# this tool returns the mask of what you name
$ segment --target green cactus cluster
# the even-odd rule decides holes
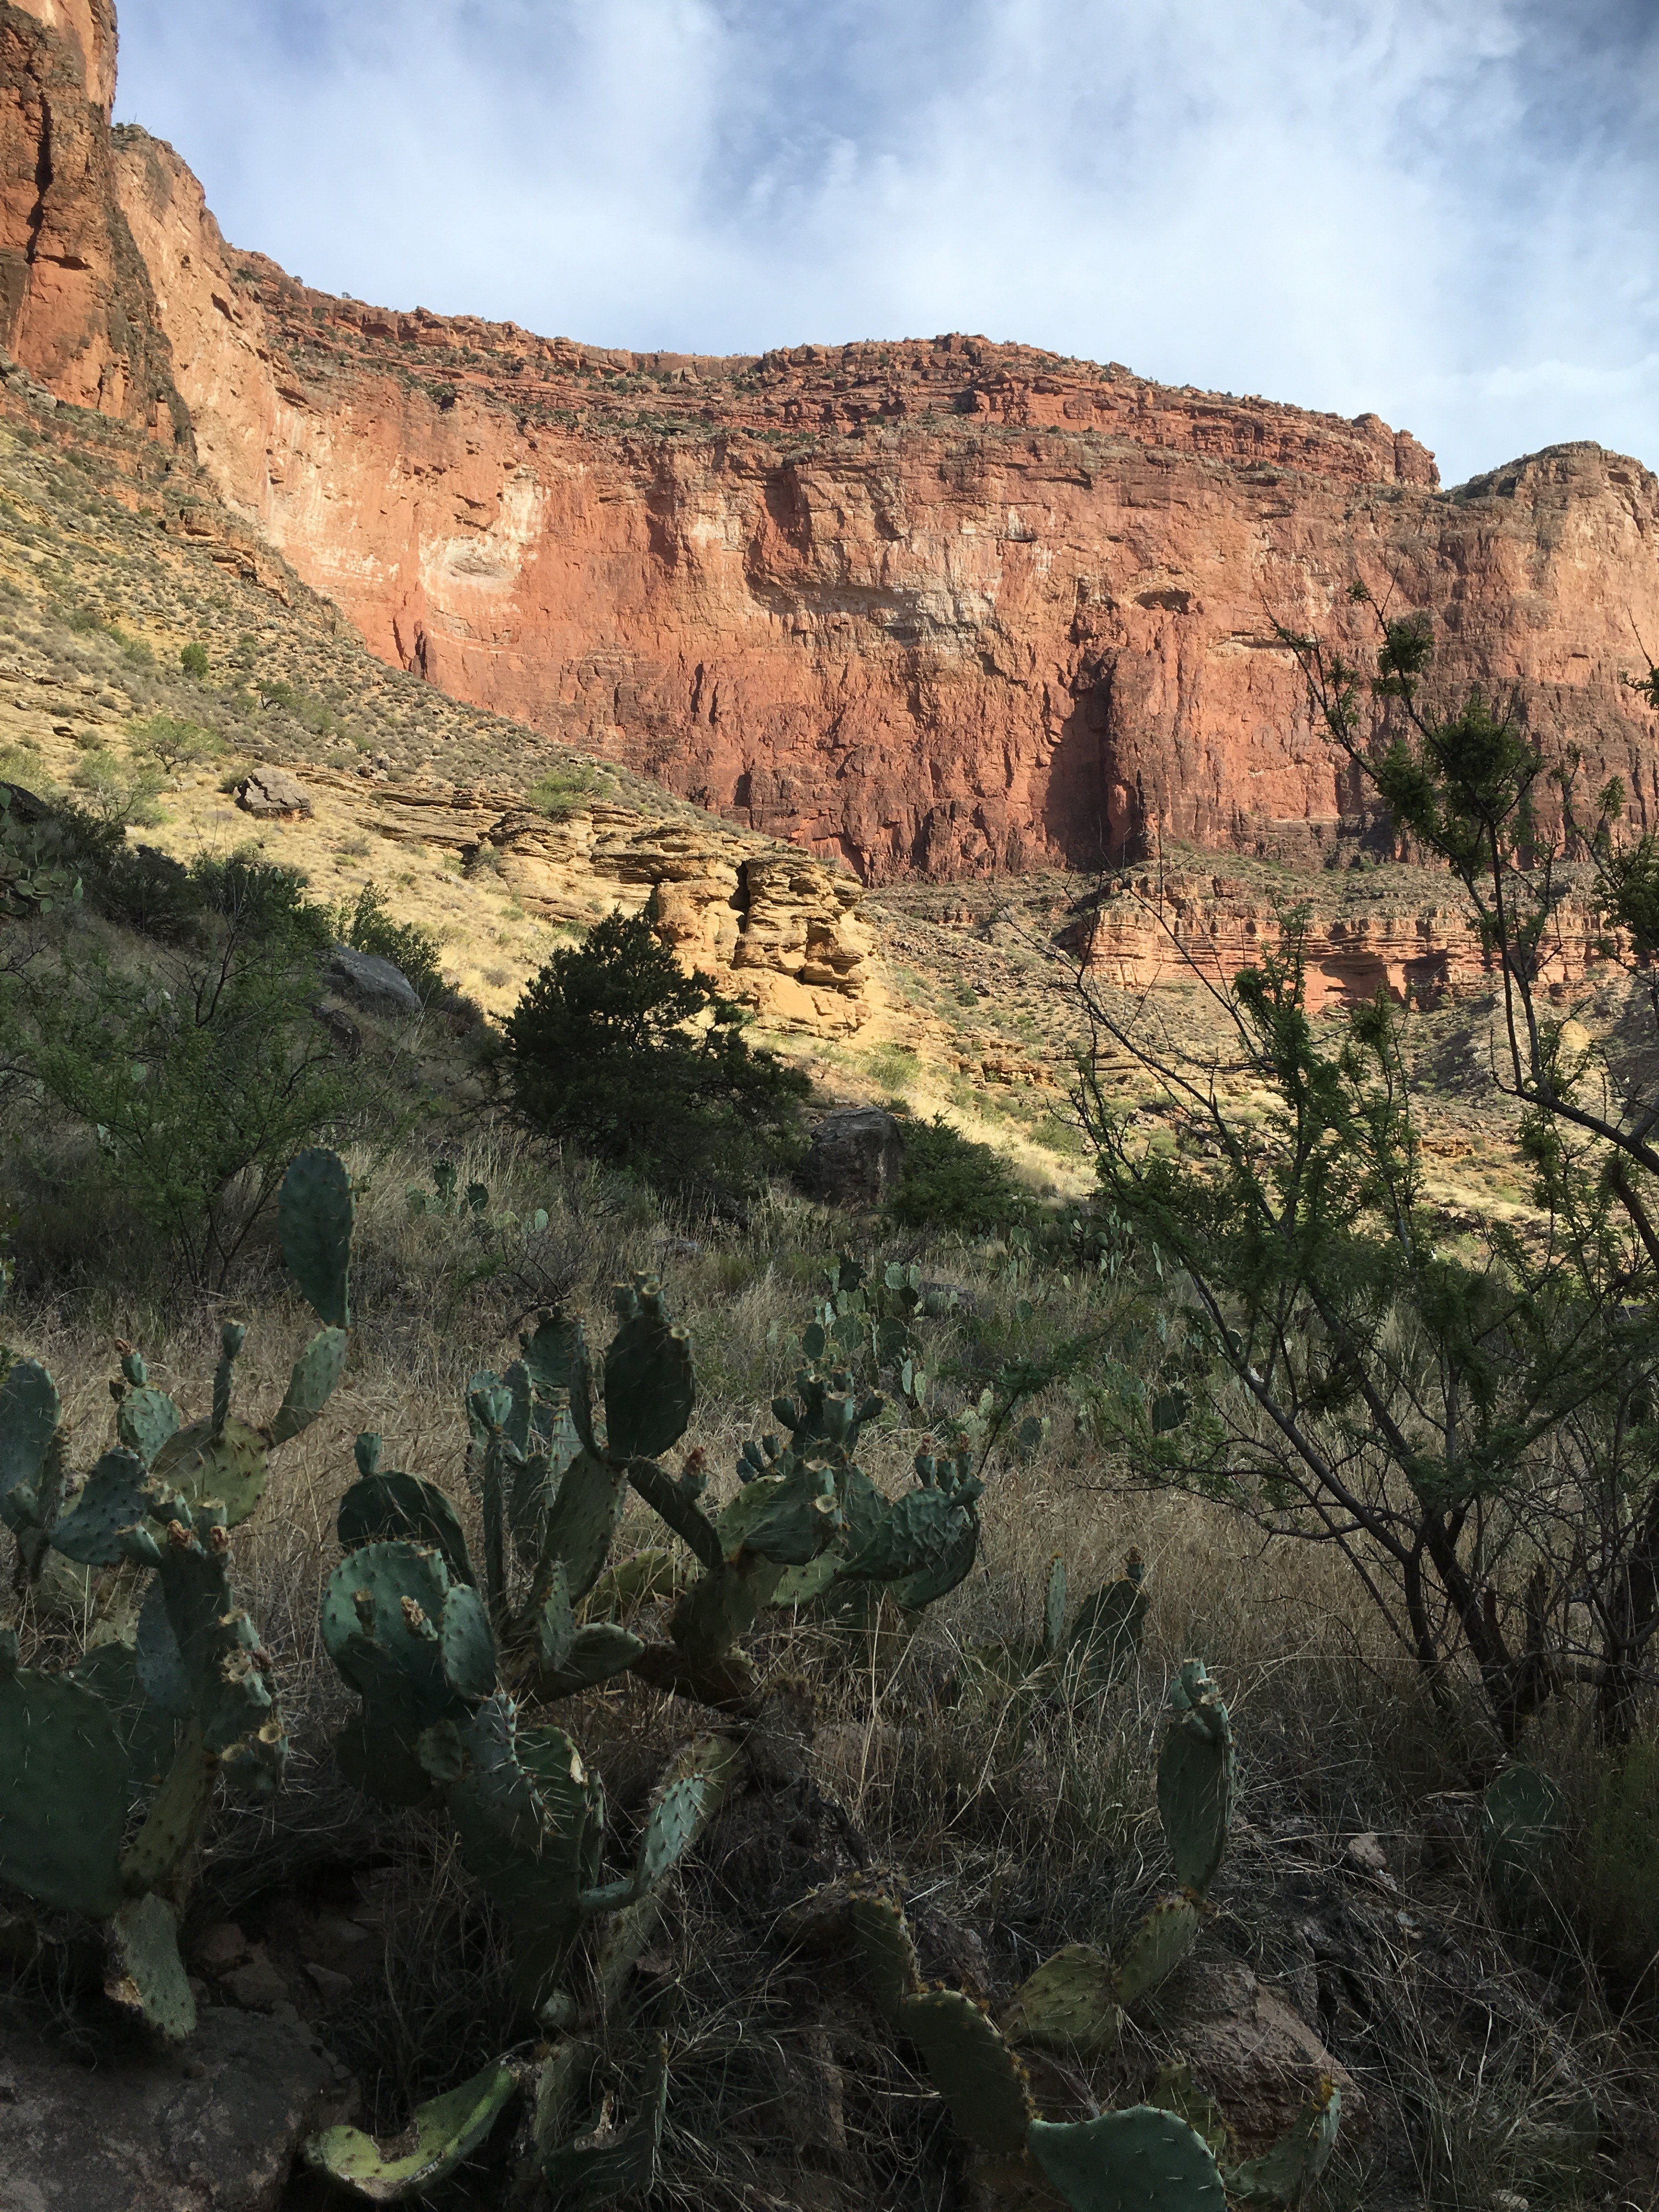
[[[0,1875],[43,1904],[69,1907],[107,1924],[112,1990],[171,2038],[189,2033],[196,2014],[175,1941],[197,1844],[219,1783],[260,1798],[276,1790],[289,1751],[270,1661],[232,1589],[232,1530],[255,1511],[266,1483],[268,1453],[316,1419],[344,1367],[352,1194],[344,1167],[333,1153],[308,1152],[294,1161],[279,1195],[279,1222],[287,1263],[324,1327],[301,1354],[276,1413],[257,1429],[231,1413],[235,1364],[246,1336],[240,1323],[225,1325],[210,1413],[189,1424],[174,1401],[151,1383],[141,1353],[124,1343],[113,1392],[118,1444],[101,1455],[71,1500],[68,1434],[55,1382],[38,1360],[15,1361],[0,1388],[0,1510],[16,1540],[20,1595],[39,1583],[53,1553],[100,1577],[116,1637],[59,1674],[22,1667],[15,1629],[0,1634]]]
[[[902,1906],[892,1894],[856,1882],[836,1912],[873,2005],[919,2055],[958,2130],[986,2160],[1035,2166],[1076,2212],[1188,2212],[1206,2205],[1224,2212],[1228,2200],[1294,2206],[1330,2154],[1340,2118],[1340,2092],[1325,2081],[1295,2128],[1262,2159],[1223,2167],[1229,2149],[1224,2129],[1216,2124],[1214,2147],[1194,2124],[1196,2097],[1160,2077],[1164,2103],[1109,2112],[1082,2124],[1044,2121],[1037,2112],[1022,2051],[1029,2049],[1085,2065],[1117,2051],[1127,2009],[1174,1970],[1196,1940],[1206,1909],[1205,1892],[1222,1862],[1232,1799],[1234,1754],[1227,1711],[1200,1662],[1188,1661],[1170,1690],[1170,1714],[1158,1760],[1158,1802],[1169,1844],[1184,1888],[1156,1905],[1115,1964],[1091,1945],[1070,1944],[1042,1963],[998,2013],[956,1989],[924,1986]]]

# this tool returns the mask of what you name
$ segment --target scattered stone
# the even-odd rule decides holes
[[[351,2116],[356,2094],[344,2069],[302,2028],[220,2007],[204,2011],[197,2033],[181,2051],[164,2051],[147,2037],[122,2033],[108,2036],[96,2051],[96,2072],[15,2016],[0,2027],[0,2063],[15,2094],[0,2105],[0,2204],[13,2212],[276,2212],[295,2153],[306,2135]]]
[[[325,987],[348,998],[367,1012],[393,1016],[416,1016],[422,1011],[422,1001],[401,969],[390,961],[339,944],[331,947],[323,978]]]
[[[256,817],[278,819],[309,817],[313,811],[312,801],[303,785],[287,771],[273,768],[264,768],[252,772],[236,786],[235,797],[238,806]]]
[[[252,1954],[252,1947],[239,1925],[228,1922],[212,1924],[204,1931],[194,1947],[195,1961],[207,1972],[216,1975],[223,1974],[246,1963]]]
[[[334,2008],[350,1996],[354,1985],[350,1976],[313,1961],[307,1961],[305,1966],[306,1974],[328,2007]]]
[[[802,1183],[810,1194],[831,1205],[857,1206],[878,1206],[896,1184],[902,1172],[906,1146],[896,1117],[876,1106],[839,1109],[826,1115],[812,1133],[809,1153],[801,1170]]]
[[[1345,1847],[1345,1858],[1351,1867],[1390,1887],[1395,1887],[1389,1869],[1388,1858],[1378,1835],[1374,1832],[1365,1832],[1351,1838]]]
[[[236,2004],[252,2012],[271,2012],[289,2001],[289,1990],[283,1977],[260,1949],[249,1962],[225,1977],[225,1986]]]

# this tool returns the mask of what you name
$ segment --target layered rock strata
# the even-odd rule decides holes
[[[848,1035],[863,1026],[878,1002],[872,933],[859,915],[861,888],[848,874],[766,841],[680,820],[648,820],[629,807],[598,804],[552,821],[511,793],[467,787],[373,785],[322,768],[298,769],[303,784],[349,795],[362,805],[364,824],[384,838],[454,853],[467,866],[491,866],[526,911],[550,922],[586,927],[602,913],[650,911],[658,933],[684,963],[711,974],[723,994],[755,1010],[774,1029],[820,1036]]]
[[[9,174],[0,246],[29,272],[12,350],[60,396],[131,413],[167,362],[205,465],[227,501],[348,613],[378,653],[559,740],[645,773],[726,819],[844,862],[866,882],[1084,865],[1174,836],[1211,848],[1309,857],[1367,832],[1362,793],[1311,720],[1275,622],[1369,645],[1349,582],[1435,617],[1447,696],[1477,684],[1506,696],[1528,726],[1583,748],[1590,774],[1623,775],[1638,826],[1659,824],[1655,714],[1620,682],[1659,636],[1659,479],[1595,446],[1559,447],[1447,494],[1422,446],[1380,422],[1159,386],[1129,372],[960,336],[719,359],[612,352],[472,319],[385,310],[307,290],[262,256],[228,246],[184,162],[141,131],[104,131],[107,0],[34,1],[56,29],[0,1]],[[18,182],[40,165],[40,41],[68,55],[75,10],[94,56],[64,130],[85,152],[37,206]],[[155,349],[117,375],[117,304]],[[125,274],[123,238],[135,242],[147,294]]]

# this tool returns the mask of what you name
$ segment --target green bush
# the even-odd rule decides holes
[[[111,826],[155,825],[164,818],[155,802],[166,781],[157,768],[130,758],[125,760],[101,746],[85,755],[73,773],[71,785],[94,817]]]
[[[1019,1221],[1025,1209],[1020,1190],[1005,1161],[990,1147],[966,1138],[940,1115],[929,1121],[907,1121],[903,1126],[906,1151],[904,1168],[898,1188],[887,1208],[890,1217],[902,1227],[950,1231],[968,1235],[993,1235]]]
[[[180,648],[179,659],[181,669],[185,675],[198,681],[205,679],[209,672],[210,663],[206,647],[199,641],[191,641]]]
[[[526,988],[501,1033],[501,1066],[515,1109],[530,1125],[683,1196],[722,1205],[795,1157],[802,1143],[796,1103],[811,1088],[806,1077],[742,1038],[740,1009],[718,996],[710,976],[684,971],[645,914],[629,920],[617,913],[596,925],[580,945],[558,950]]]
[[[362,1102],[362,1075],[333,1060],[327,1032],[313,1018],[319,959],[329,935],[324,910],[304,901],[302,880],[290,872],[236,860],[198,864],[183,886],[196,923],[197,944],[176,957],[127,969],[71,943],[9,978],[0,1007],[0,1053],[14,1072],[33,1080],[58,1115],[94,1135],[116,1195],[166,1242],[179,1274],[197,1286],[221,1287],[297,1150],[355,1118]]]
[[[398,922],[391,915],[382,893],[372,881],[362,885],[355,902],[347,902],[333,910],[332,923],[338,941],[357,951],[386,959],[399,969],[424,1002],[429,1000],[446,988],[439,964],[439,940],[418,924]]]
[[[159,714],[133,726],[131,748],[134,754],[155,762],[171,776],[181,768],[198,766],[216,757],[223,748],[216,732],[188,720]]]
[[[551,769],[538,779],[527,793],[527,804],[551,819],[563,820],[592,801],[605,787],[602,778],[593,770],[583,765],[568,764]]]

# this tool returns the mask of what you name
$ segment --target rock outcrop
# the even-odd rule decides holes
[[[558,740],[643,772],[726,819],[845,862],[866,883],[1094,862],[1171,836],[1216,849],[1310,855],[1364,830],[1361,793],[1311,720],[1274,621],[1368,643],[1351,580],[1435,617],[1448,693],[1478,684],[1506,696],[1528,725],[1582,746],[1589,774],[1624,775],[1639,827],[1659,825],[1656,715],[1620,682],[1659,633],[1659,481],[1640,465],[1588,445],[1559,447],[1446,493],[1424,447],[1380,422],[1159,386],[1129,372],[959,336],[724,359],[609,352],[476,319],[385,310],[307,290],[262,256],[228,246],[180,158],[137,129],[103,130],[106,0],[35,1],[56,29],[2,1],[7,166],[0,248],[11,256],[13,352],[60,397],[130,414],[145,404],[169,432],[163,368],[223,498],[349,614],[379,653]],[[73,72],[72,14],[94,52],[66,138],[43,131],[42,71]],[[54,182],[36,205],[27,185],[50,138]]]
[[[112,0],[0,0],[0,344],[59,399],[134,423],[170,443],[190,444],[189,416],[172,380],[169,350],[143,261],[135,246],[117,196],[110,115],[115,86],[116,24]]]
[[[580,928],[611,910],[634,915],[649,907],[657,933],[687,966],[708,972],[720,991],[784,1030],[835,1036],[862,1028],[878,1003],[874,936],[859,912],[862,888],[848,872],[769,842],[690,818],[649,819],[630,807],[597,802],[552,820],[508,793],[441,785],[369,784],[336,771],[310,766],[295,772],[306,787],[349,794],[362,822],[384,838],[452,853],[468,868],[492,867],[524,909],[545,921]]]

